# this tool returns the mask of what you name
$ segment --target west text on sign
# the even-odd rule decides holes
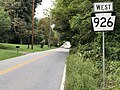
[[[106,2],[102,3],[94,3],[94,12],[106,12],[113,11],[113,3],[111,2],[104,3]]]

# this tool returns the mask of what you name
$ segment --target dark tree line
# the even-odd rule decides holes
[[[4,21],[4,23],[1,22],[1,24],[0,26],[5,26],[7,27],[1,27],[0,30],[1,34],[0,38],[0,42],[4,42],[17,43],[29,43],[31,37],[32,15],[32,0],[0,0],[0,6],[1,4],[0,10],[2,14],[1,18],[5,19],[0,21]],[[41,4],[42,0],[35,0],[34,3],[34,8],[36,8],[38,4]],[[2,24],[3,24],[5,24],[3,25]]]

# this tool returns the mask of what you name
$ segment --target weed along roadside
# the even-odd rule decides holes
[[[73,53],[70,54],[67,59],[67,63],[66,76],[65,86],[64,90],[98,90],[98,83],[99,79],[98,78],[100,74],[99,73],[98,69],[95,65],[94,62],[95,64],[95,62],[89,59],[84,58],[84,57],[81,53],[77,51],[75,54]]]
[[[76,49],[78,50],[72,49],[71,49],[70,53],[67,59],[66,65],[67,65],[66,71],[66,75],[65,88],[64,90],[102,90],[102,81],[103,83],[102,76],[102,54],[100,45],[98,48],[98,44],[94,42],[95,43],[83,45],[78,45],[80,46]],[[106,79],[106,85],[105,90],[119,90],[120,88],[119,82],[120,72],[120,63],[119,58],[120,57],[115,57],[117,55],[117,54],[108,53],[108,52],[112,52],[114,49],[114,51],[118,49],[119,50],[115,52],[117,53],[120,49],[119,48],[115,48],[113,49],[109,47],[110,51],[107,51],[108,54],[107,53],[108,58],[105,59],[109,60],[106,62],[106,70],[107,74]],[[114,57],[114,61],[113,58],[114,56],[115,58]]]
[[[117,13],[118,6],[116,6],[116,2],[115,1],[111,2],[99,2],[97,3],[91,2],[87,2],[87,0],[86,1],[86,2],[83,1],[81,5],[81,6],[86,3],[91,6],[91,9],[93,9],[93,4],[91,3],[94,3],[94,10],[92,10],[90,11],[94,11],[89,18],[90,19],[80,20],[86,17],[81,15],[84,14],[84,10],[83,13],[77,16],[73,16],[72,20],[71,21],[71,28],[75,30],[77,30],[76,29],[75,25],[78,24],[79,28],[77,28],[80,33],[79,35],[77,33],[72,37],[76,40],[72,40],[70,41],[75,42],[71,44],[74,45],[72,49],[71,48],[70,53],[67,59],[67,69],[66,73],[65,90],[120,90],[120,65],[120,42],[117,40],[115,35],[120,35],[116,32],[120,32],[117,29],[119,29],[119,26],[114,32],[115,28],[114,27],[118,25],[116,18],[116,14],[117,15],[113,10],[113,7],[115,7]],[[89,13],[89,9],[87,7],[83,7],[85,8],[85,11],[87,8]],[[91,29],[91,25],[92,27],[93,30],[91,30]],[[91,34],[86,31],[91,32]],[[83,8],[82,6],[81,10]],[[93,22],[92,23],[92,24],[89,23]],[[90,27],[88,27],[86,26],[90,26]],[[91,17],[91,22],[90,20]]]
[[[9,44],[1,43],[0,46],[0,60],[3,60],[15,57],[23,55],[29,53],[42,51],[56,48],[54,47],[48,48],[47,44],[46,46],[45,44],[44,48],[40,48],[40,46],[38,45],[34,45],[34,50],[28,49],[27,50],[27,45],[11,44]]]

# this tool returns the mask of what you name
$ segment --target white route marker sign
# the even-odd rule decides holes
[[[95,17],[92,17],[92,20],[94,31],[113,31],[114,30],[115,20],[115,16],[112,16],[112,13],[97,13],[96,12]]]
[[[92,13],[92,23],[93,31],[113,31],[114,30],[115,20],[116,17],[114,12],[113,11],[113,3],[111,2],[101,2],[103,3],[99,2],[101,3],[94,3],[94,13]]]
[[[113,3],[111,2],[102,2],[98,3],[94,3],[94,13],[91,14],[92,17],[91,18],[92,23],[93,31],[100,31],[98,32],[102,31],[103,37],[103,42],[102,40],[103,44],[102,46],[103,48],[103,66],[102,64],[103,68],[103,89],[105,89],[106,83],[105,84],[106,80],[106,76],[105,65],[105,42],[104,31],[113,31],[114,29],[115,21],[116,15],[115,17],[115,12],[113,12]]]

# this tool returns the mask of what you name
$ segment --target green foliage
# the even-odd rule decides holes
[[[53,30],[52,30],[50,39],[51,41],[51,45],[56,46],[57,46],[57,45],[59,42],[58,43],[59,39],[59,35],[57,31]]]
[[[38,21],[38,28],[39,32],[42,32],[43,33],[46,40],[49,38],[49,32],[51,28],[50,25],[50,19],[48,18],[42,18],[42,19]]]
[[[8,12],[9,15],[11,20],[11,32],[13,32],[12,36],[14,37],[18,37],[21,44],[24,37],[26,40],[28,37],[28,40],[31,33],[30,30],[31,32],[32,17],[31,19],[32,15],[32,0],[6,0],[1,2],[3,4],[2,6],[6,9],[3,9],[7,12]],[[34,0],[34,8],[36,8],[38,4],[40,4],[42,0]],[[29,39],[28,41],[30,41]]]
[[[55,30],[59,31],[59,32],[63,34],[60,34],[64,37],[65,35],[65,38],[61,38],[61,39],[66,40],[66,39],[70,40],[71,35],[70,30],[70,26],[69,21],[71,17],[71,14],[69,12],[68,7],[70,3],[72,0],[56,0],[55,8],[52,10],[51,9],[52,16],[52,20],[55,25]],[[67,33],[62,33],[65,32]]]
[[[46,40],[45,43],[46,41],[48,45],[49,42],[50,44],[55,46],[56,44],[57,46],[58,42],[59,36],[58,38],[59,35],[57,31],[53,30],[52,29],[50,24],[51,24],[50,18],[46,17],[47,18],[43,18],[38,21],[38,30],[37,33],[38,33],[37,37],[38,35],[43,37],[39,38],[41,37],[38,38],[41,39],[40,43],[42,40]]]
[[[15,50],[15,46],[13,46],[9,44],[10,45],[4,44],[0,44],[0,49],[13,50]]]
[[[98,80],[97,81],[96,75],[98,75],[98,71],[96,67],[94,65],[92,61],[90,60],[85,61],[85,59],[79,52],[76,54],[70,54],[68,58],[67,59],[67,76],[65,84],[65,90],[98,90],[98,88],[97,84]]]
[[[118,61],[109,61],[108,64],[107,74],[108,72],[107,76],[108,74],[107,79],[107,89],[110,90],[119,90],[120,88],[120,62]]]
[[[72,45],[72,50],[69,52],[73,54],[73,53],[76,55],[73,55],[69,56],[67,63],[67,73],[66,90],[82,90],[80,84],[87,80],[84,78],[86,78],[89,80],[90,77],[83,74],[83,77],[81,74],[77,74],[82,72],[80,71],[83,71],[84,67],[85,66],[86,68],[90,68],[83,64],[86,63],[92,62],[93,66],[94,64],[98,71],[99,69],[99,75],[95,78],[98,78],[98,81],[94,81],[97,83],[97,88],[93,89],[94,90],[101,89],[102,85],[102,34],[97,32],[92,32],[91,27],[91,14],[93,11],[93,4],[91,3],[98,2],[106,2],[111,1],[113,2],[114,10],[116,13],[117,18],[116,20],[115,31],[113,32],[106,32],[105,35],[105,51],[106,51],[105,55],[107,67],[106,66],[107,76],[107,83],[106,90],[120,90],[119,73],[120,67],[119,69],[120,53],[120,29],[119,31],[120,23],[120,0],[56,0],[56,4],[55,8],[51,11],[53,19],[56,25],[57,30],[60,32],[61,32],[62,37],[66,38],[66,39],[71,41]],[[90,88],[86,89],[88,87],[87,86],[83,90],[90,90],[88,89]],[[89,82],[87,83],[85,83],[85,85],[88,85],[89,87]],[[79,57],[78,53],[83,54]],[[90,79],[90,80],[93,84],[92,79]],[[83,67],[80,63],[81,63],[84,65]],[[79,69],[75,67],[79,67],[80,69]],[[82,61],[80,62],[80,60],[84,60]],[[84,79],[83,81],[81,80],[83,79]],[[94,83],[93,86],[95,85]],[[79,66],[78,65],[79,62]]]
[[[16,51],[6,50],[0,49],[1,53],[0,51],[0,60],[3,60],[15,57],[22,55],[21,53],[17,53]]]
[[[37,41],[37,45],[38,44],[44,40],[44,35],[42,30],[36,30],[35,33],[35,40]]]
[[[40,45],[34,45],[34,50],[28,49],[27,50],[27,45],[19,44],[13,44],[1,43],[0,45],[0,49],[4,50],[2,49],[7,50],[16,51],[16,46],[20,46],[19,50],[21,54],[23,52],[24,54],[24,52],[28,53],[33,52],[37,52],[51,49],[56,48],[54,47],[48,48],[47,44],[46,46],[45,44],[44,48],[42,48],[41,50]]]
[[[53,20],[56,25],[57,30],[62,33],[63,32],[65,33],[61,35],[65,35],[65,40],[67,40],[71,41],[72,46],[77,46],[79,43],[84,44],[92,42],[96,36],[91,30],[91,23],[90,18],[92,10],[92,3],[88,0],[76,0],[62,1],[56,0],[56,4],[55,8],[51,11],[53,19]]]
[[[9,29],[10,27],[10,21],[11,21],[8,15],[4,10],[4,9],[0,7],[0,19],[1,17],[0,22],[0,28],[3,29]]]
[[[10,39],[13,37],[9,34],[11,34],[10,29],[10,25],[11,21],[9,16],[8,15],[4,10],[5,9],[0,7],[0,41],[3,42],[7,42],[9,38]]]
[[[0,52],[1,50],[0,55],[0,60],[3,60],[15,57],[25,54],[33,52],[38,52],[51,49],[56,48],[54,47],[48,48],[48,46],[46,45],[42,48],[40,48],[40,45],[34,45],[34,50],[28,49],[27,50],[27,45],[15,44],[11,44],[1,43],[0,46]],[[19,51],[19,53],[17,53],[16,46],[20,46]]]
[[[115,44],[111,42],[110,41],[108,45],[108,41],[106,44],[107,44],[106,47],[106,56],[105,54],[106,62],[106,71],[107,75],[106,88],[105,90],[119,90],[120,88],[119,83],[120,77],[119,79],[120,75],[120,71],[119,56],[119,52],[120,52],[119,48],[119,44],[118,42],[114,42],[117,44]],[[69,52],[72,53],[73,53],[74,51],[75,55],[78,55],[80,52],[80,56],[85,59],[83,59],[85,63],[86,62],[92,61],[95,66],[99,72],[97,73],[100,73],[96,75],[96,77],[98,80],[98,82],[96,82],[98,86],[98,88],[101,88],[102,82],[102,46],[100,45],[101,41],[101,38],[102,34],[98,33],[98,35],[99,37],[93,42],[89,44],[83,45],[79,45],[76,49],[74,48]],[[81,58],[79,59],[75,57],[72,56],[71,57],[72,59],[70,60],[74,60],[74,58],[76,58],[75,63],[76,62],[78,62]],[[82,68],[81,70],[76,70],[79,72],[81,72]],[[68,68],[72,67],[73,68],[72,66],[68,67]],[[76,67],[76,63],[75,64]]]
[[[0,44],[0,49],[7,49],[7,46]]]
[[[26,35],[27,31],[27,23],[23,20],[20,18],[14,18],[14,21],[11,23],[14,25],[14,29],[17,36],[22,40],[27,34]]]
[[[44,47],[45,43],[45,39],[43,39],[40,43],[42,49]]]

